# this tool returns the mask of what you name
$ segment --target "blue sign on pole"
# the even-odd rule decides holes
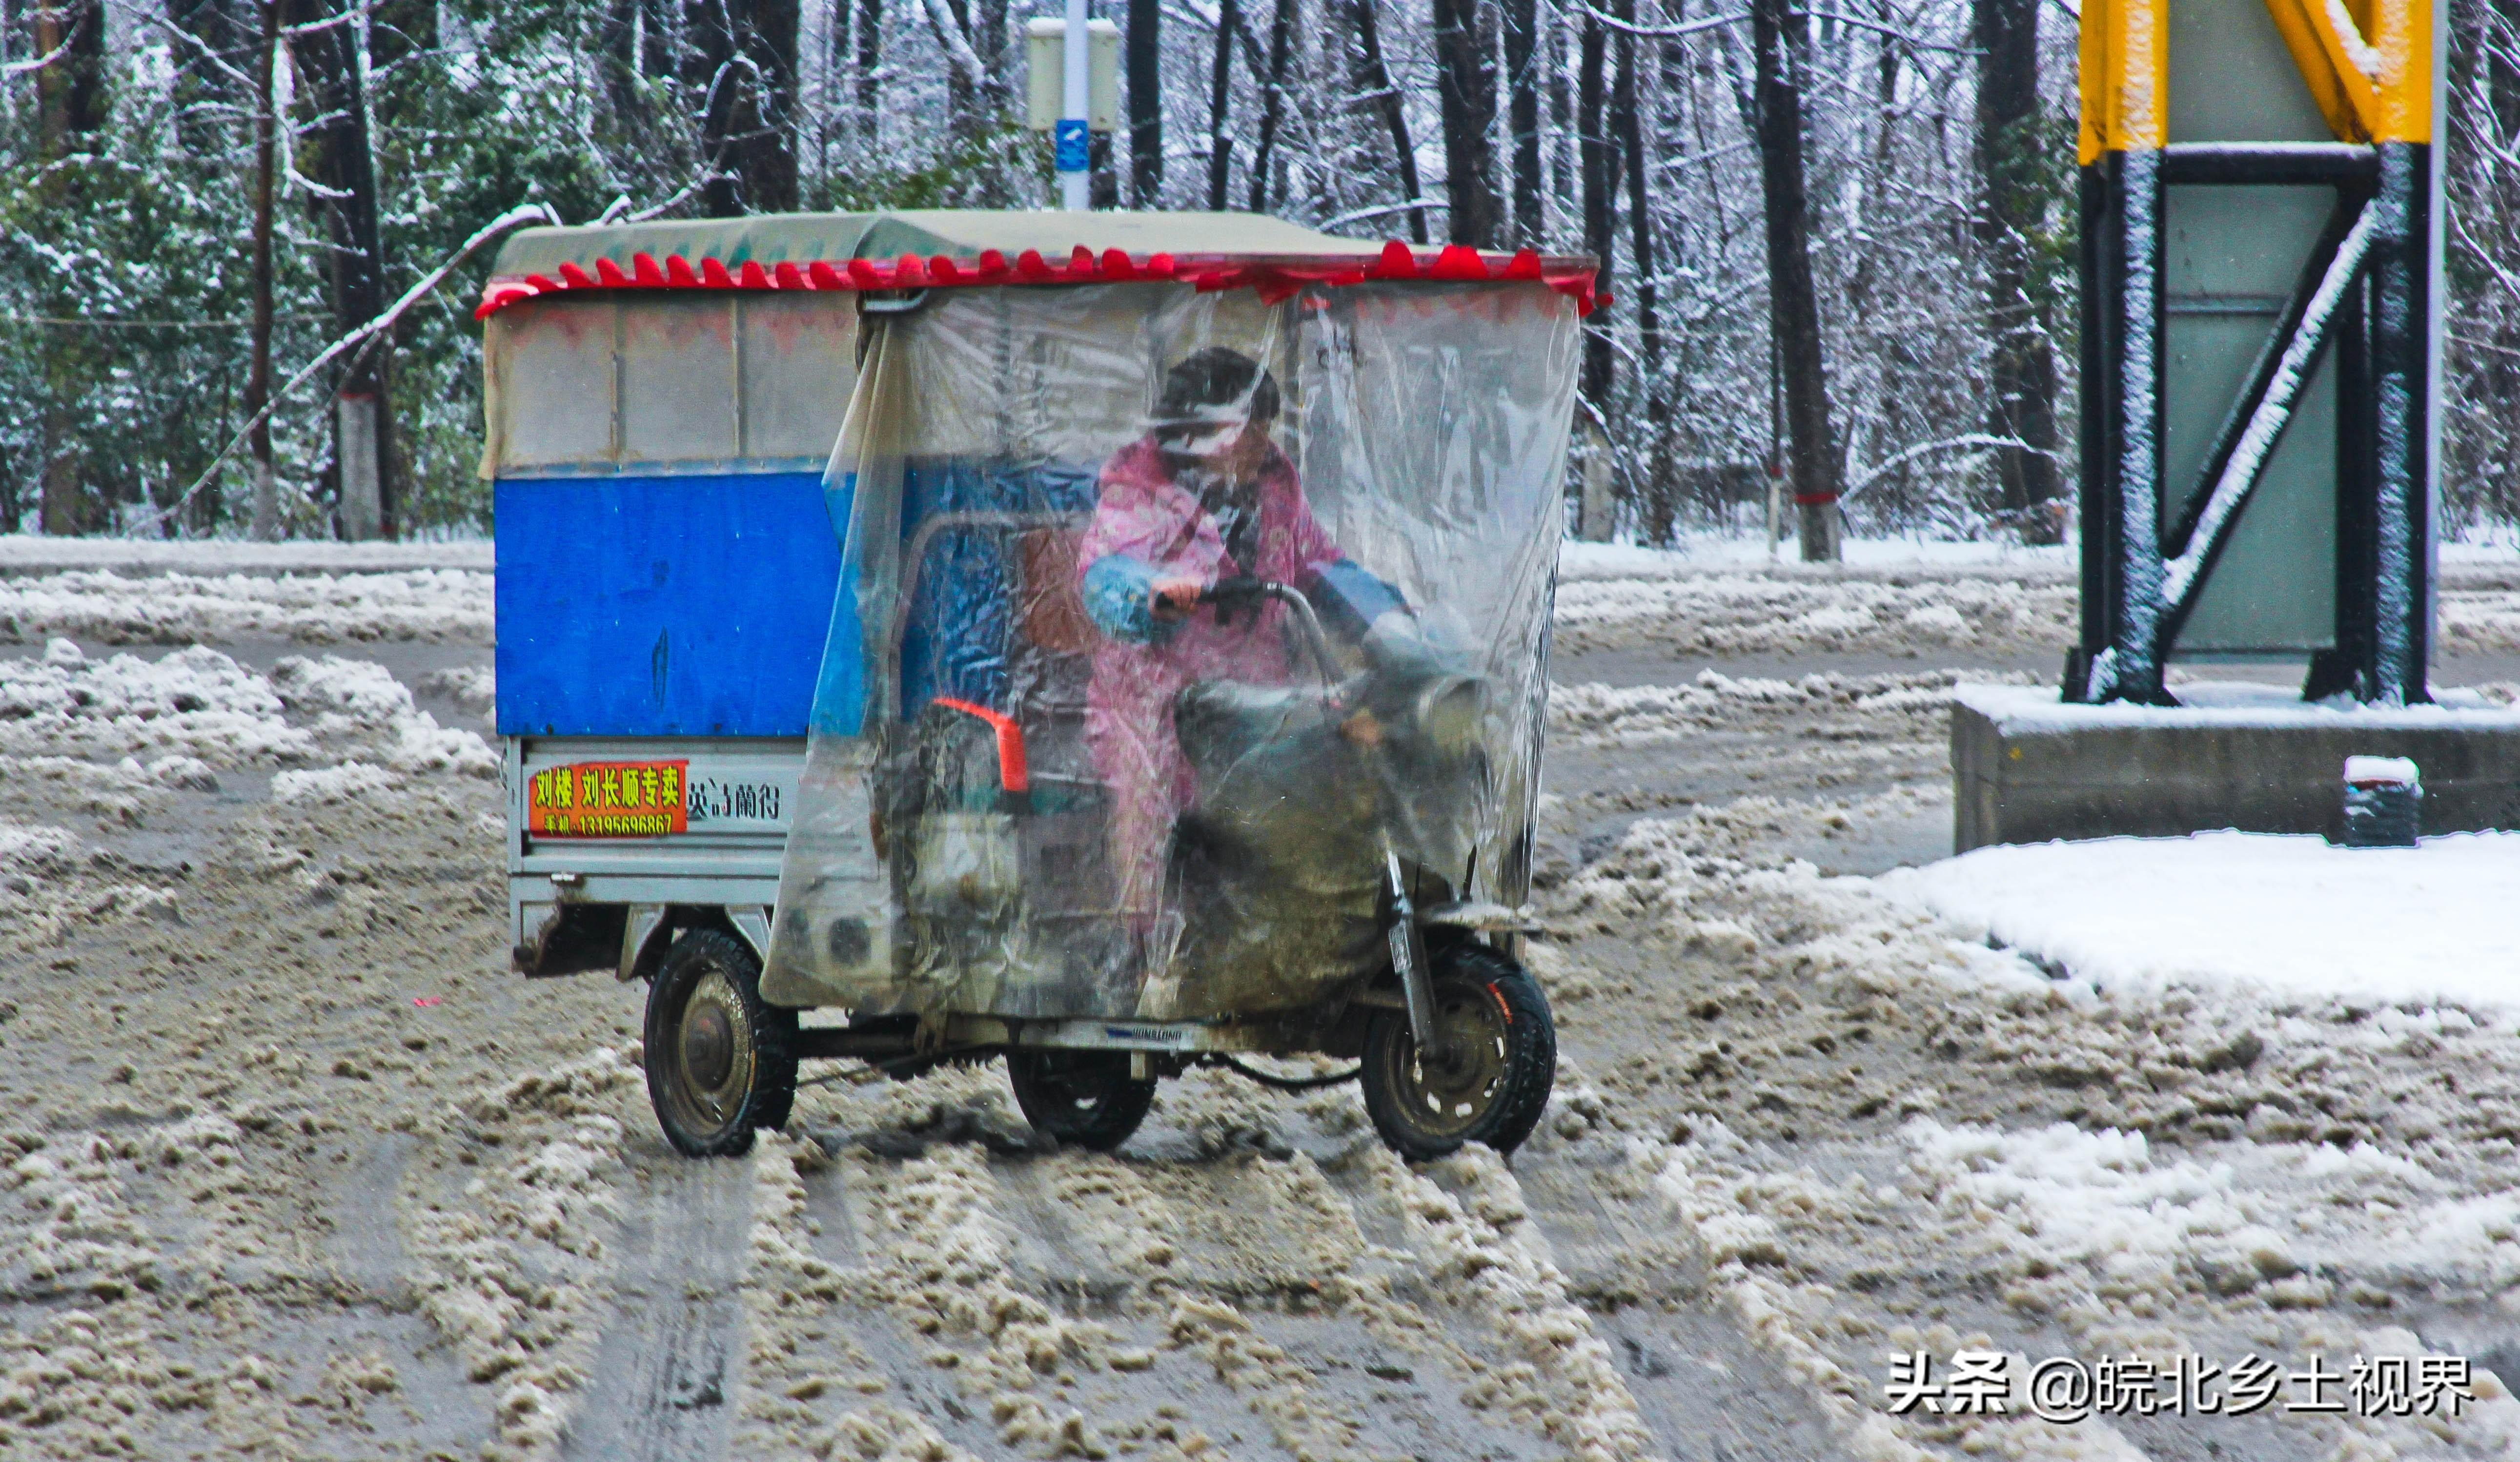
[[[1084,172],[1089,170],[1089,122],[1081,118],[1060,118],[1055,124],[1055,168],[1060,172]]]

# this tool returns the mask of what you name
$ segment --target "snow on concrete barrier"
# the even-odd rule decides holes
[[[1935,909],[1969,932],[2116,992],[2245,983],[2288,995],[2520,1008],[2520,943],[2511,934],[2508,900],[2520,882],[2520,833],[2493,832],[2431,838],[2412,849],[2345,849],[2314,837],[2225,832],[2167,839],[2121,839],[1988,847],[1873,880],[1880,891]]]

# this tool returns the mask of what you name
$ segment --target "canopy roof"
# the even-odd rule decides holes
[[[1543,257],[1528,249],[1512,255],[1448,245],[1439,250],[1337,238],[1257,213],[906,210],[893,212],[796,214],[535,229],[518,232],[504,244],[475,316],[483,318],[520,299],[576,289],[857,290],[1177,280],[1204,291],[1252,286],[1267,296],[1290,294],[1308,284],[1350,285],[1372,280],[1535,280],[1574,298],[1583,313],[1596,306],[1594,260],[1587,257]]]

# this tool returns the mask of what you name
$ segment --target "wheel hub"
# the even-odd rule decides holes
[[[698,1086],[713,1090],[724,1084],[733,1065],[733,1037],[726,1012],[713,1002],[693,1009],[684,1026],[682,1059],[686,1069]]]
[[[723,972],[711,971],[695,985],[684,1003],[670,1043],[678,1069],[674,1082],[684,1103],[703,1124],[728,1121],[740,1104],[752,1078],[753,1055],[751,1032],[743,1017],[742,998]]]
[[[1411,1048],[1402,1083],[1406,1096],[1431,1127],[1456,1131],[1473,1124],[1484,1110],[1506,1069],[1501,1031],[1482,988],[1438,1003],[1436,1021],[1447,1050],[1440,1056]]]

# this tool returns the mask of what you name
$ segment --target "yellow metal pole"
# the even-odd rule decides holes
[[[2266,0],[2268,9],[2330,128],[2340,141],[2362,144],[2431,141],[2432,0],[2367,0],[2359,16],[2338,0]]]
[[[2166,144],[2167,66],[2166,0],[2087,0],[2080,27],[2081,122],[2078,152],[2083,164],[2093,163],[2106,152],[2159,149]]]

